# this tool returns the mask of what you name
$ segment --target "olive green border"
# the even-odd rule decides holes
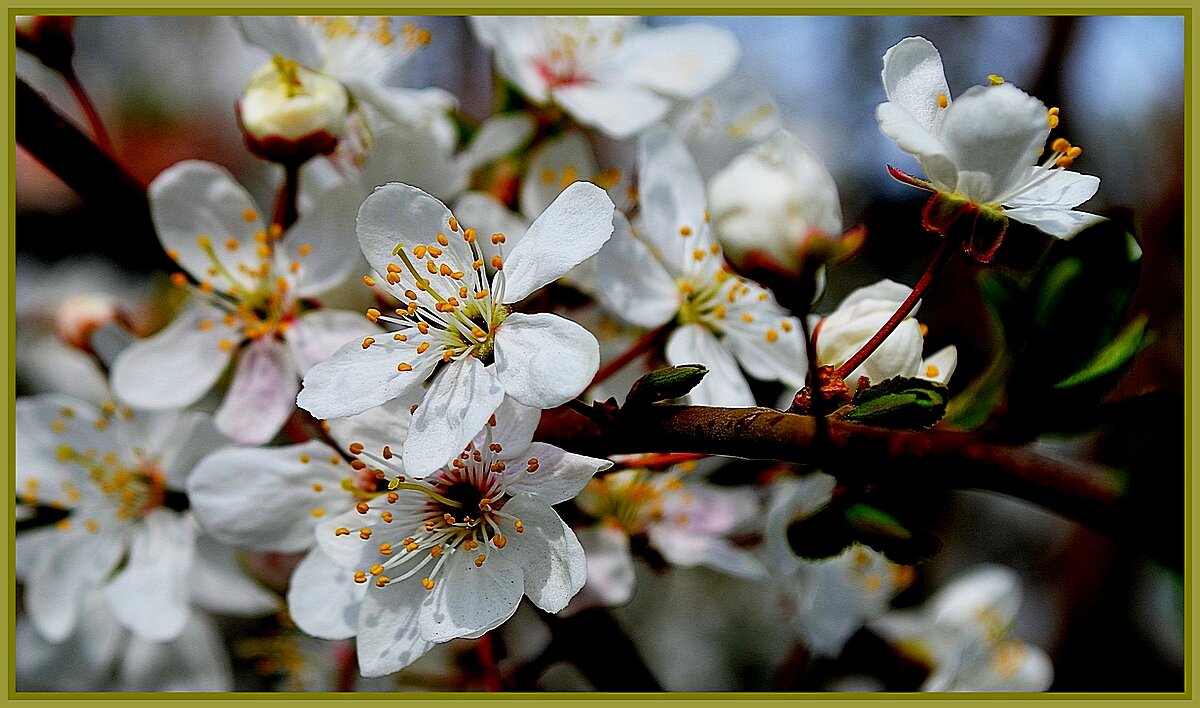
[[[1,276],[7,298],[0,335],[7,357],[7,375],[0,383],[0,397],[5,403],[6,435],[0,436],[0,458],[14,466],[15,436],[13,425],[15,368],[15,122],[12,102],[15,89],[15,52],[11,30],[16,15],[33,14],[179,15],[260,14],[292,14],[302,11],[365,13],[375,10],[413,14],[541,14],[548,11],[605,14],[623,13],[757,15],[780,14],[837,15],[1059,15],[1082,14],[1117,15],[1183,15],[1185,44],[1185,144],[1184,167],[1188,201],[1185,211],[1185,352],[1185,461],[1185,587],[1190,589],[1185,600],[1185,692],[1164,694],[1054,694],[988,695],[965,698],[950,695],[894,694],[865,697],[854,694],[643,694],[448,694],[426,693],[384,694],[184,694],[160,695],[83,693],[64,697],[60,694],[14,693],[15,571],[12,537],[0,549],[9,580],[0,590],[7,612],[7,641],[0,650],[6,664],[0,674],[0,700],[16,705],[49,708],[86,702],[133,701],[140,707],[185,703],[195,708],[275,700],[303,701],[306,706],[344,705],[363,700],[435,700],[439,706],[474,705],[481,701],[497,703],[578,701],[594,706],[639,706],[661,701],[717,702],[729,705],[802,701],[808,705],[863,706],[881,701],[929,701],[954,706],[986,702],[990,708],[1013,708],[1035,701],[1101,702],[1105,706],[1193,703],[1195,680],[1200,668],[1193,655],[1193,609],[1197,591],[1192,579],[1196,551],[1191,512],[1195,503],[1192,479],[1192,438],[1199,434],[1192,412],[1195,395],[1192,374],[1196,357],[1191,345],[1198,318],[1192,275],[1200,266],[1193,246],[1193,208],[1200,193],[1194,182],[1195,56],[1192,50],[1194,0],[1160,0],[1151,7],[1138,7],[1109,0],[1058,0],[1052,8],[1035,6],[1026,0],[1008,2],[993,0],[984,7],[963,7],[961,0],[928,0],[903,8],[877,0],[846,8],[812,0],[760,0],[732,8],[726,0],[656,0],[651,8],[634,0],[606,0],[565,8],[561,0],[503,0],[497,3],[400,4],[383,0],[358,0],[353,7],[330,8],[328,0],[257,0],[251,8],[197,0],[127,0],[119,5],[107,0],[77,0],[69,5],[32,4],[8,5],[3,64],[8,77],[3,112],[9,139],[0,149],[6,162],[0,178],[7,195],[7,240]],[[6,528],[12,528],[12,508],[0,504],[0,515]],[[15,475],[8,473],[8,499],[15,498]]]

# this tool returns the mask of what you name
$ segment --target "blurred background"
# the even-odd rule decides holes
[[[1156,339],[1113,395],[1118,398],[1153,392],[1160,402],[1118,437],[1043,442],[1048,453],[1104,459],[1110,453],[1137,460],[1128,470],[1154,505],[1132,523],[1156,523],[1164,547],[1153,552],[1105,537],[1028,505],[991,495],[965,492],[919,502],[924,520],[942,536],[947,548],[897,604],[918,603],[966,567],[991,559],[1018,569],[1026,580],[1026,601],[1015,634],[1047,649],[1056,665],[1055,691],[1181,691],[1184,666],[1182,613],[1184,322],[1184,18],[1175,16],[1011,17],[705,17],[732,30],[741,42],[740,80],[759,85],[775,99],[782,124],[797,133],[824,161],[839,186],[846,224],[866,224],[869,241],[860,256],[833,270],[819,312],[829,309],[853,288],[886,277],[913,284],[936,245],[919,224],[924,194],[891,180],[884,164],[919,173],[916,163],[878,131],[873,110],[884,98],[879,76],[883,52],[905,36],[922,35],[939,47],[954,96],[996,73],[1062,111],[1059,133],[1085,150],[1075,169],[1101,177],[1100,192],[1084,207],[1132,226],[1143,248],[1142,277],[1132,310],[1148,314]],[[227,17],[81,17],[75,25],[77,71],[113,137],[116,155],[144,182],[180,159],[199,158],[224,164],[266,204],[279,177],[244,149],[232,108],[250,74],[264,61],[263,52],[246,44]],[[97,273],[112,266],[114,286],[169,267],[157,242],[135,240],[111,215],[101,215],[18,146],[16,164],[18,311],[80,286],[77,264]],[[616,614],[667,689],[784,688],[763,653],[787,651],[768,642],[752,647],[756,635],[738,620],[769,627],[769,615],[732,616],[703,625],[712,651],[697,653],[693,637],[662,630],[662,592],[677,606],[703,601],[715,581],[708,571],[688,570],[641,581],[633,604]],[[459,97],[462,112],[482,120],[493,103],[490,55],[475,43],[463,17],[421,18],[434,40],[405,64],[395,84],[444,87]],[[928,292],[921,320],[930,326],[929,351],[956,342],[961,356],[951,393],[981,373],[999,340],[975,290],[977,267],[963,258]],[[86,131],[82,115],[60,77],[19,51],[16,73]],[[1014,223],[995,266],[1028,269],[1048,248],[1050,238]],[[587,684],[567,667],[542,680],[546,688],[581,688]],[[854,642],[840,664],[817,666],[830,677],[854,673]],[[754,591],[722,578],[721,591],[738,597]],[[654,25],[697,21],[690,17],[651,18]],[[27,372],[23,391],[39,388]]]

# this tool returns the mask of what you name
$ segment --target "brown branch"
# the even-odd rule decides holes
[[[818,419],[764,408],[732,408],[657,405],[620,412],[606,429],[593,422],[581,426],[573,413],[550,411],[542,421],[546,440],[571,451],[593,455],[657,452],[682,452],[777,460],[815,465],[847,482],[867,484],[891,483],[953,489],[982,489],[1021,498],[1105,532],[1116,531],[1123,489],[1114,474],[1101,468],[1049,458],[1026,447],[991,443],[973,433],[943,430],[899,431],[830,420],[825,436],[819,435]],[[574,433],[553,440],[558,418],[573,417],[561,423],[574,428]]]

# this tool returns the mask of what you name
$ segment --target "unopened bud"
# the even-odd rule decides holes
[[[279,162],[300,162],[313,156],[333,152],[345,130],[350,106],[350,96],[344,85],[332,77],[299,65],[293,61],[278,56],[254,73],[237,105],[238,118],[248,149],[262,158]]]

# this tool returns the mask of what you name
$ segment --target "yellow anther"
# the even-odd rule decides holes
[[[350,462],[351,467],[357,471],[361,471],[367,467],[365,463],[358,459],[355,459]]]
[[[437,266],[432,260],[426,262],[426,267],[427,271],[431,274],[437,274],[438,272]]]
[[[388,511],[381,512],[381,520],[387,523],[391,523],[394,517],[392,513]]]
[[[90,533],[95,533],[99,531],[99,524],[95,519],[89,519],[85,521],[85,526],[86,530]]]
[[[391,580],[385,576],[381,576],[376,579],[375,584],[376,586],[381,588],[387,585]]]
[[[939,368],[935,365],[931,365],[933,364],[927,366],[925,373],[926,378],[933,378],[938,376],[940,372]]]
[[[443,252],[440,248],[430,245],[428,248],[428,254],[433,258],[437,258],[441,256]]]
[[[444,233],[438,233],[435,238],[440,245],[444,247],[448,246],[448,240]]]
[[[375,287],[376,283],[375,279],[368,275],[364,275],[362,279],[364,284],[369,287]]]
[[[311,515],[315,518],[322,518],[325,514],[325,509],[317,507],[311,510]]]
[[[752,314],[748,312],[743,312],[741,318],[744,322],[749,323],[753,322],[754,318]]]
[[[373,344],[377,341],[371,337],[365,337],[361,345],[363,349],[367,349]]]
[[[463,549],[467,551],[471,551],[478,547],[478,543],[473,539],[467,539],[463,544]]]
[[[378,576],[382,574],[384,570],[383,566],[379,564],[373,564],[368,571],[371,575]]]
[[[348,447],[349,452],[353,455],[357,455],[362,453],[365,447],[362,443],[358,442],[352,442]]]
[[[468,243],[474,243],[476,238],[476,229],[468,227],[463,232],[463,236],[464,240]]]
[[[355,508],[358,513],[363,515],[367,514],[369,510],[369,506],[366,501],[360,501],[356,504]]]
[[[1002,84],[1006,81],[1002,76],[995,74],[989,74],[988,76],[989,84],[992,86],[997,86]]]
[[[684,225],[679,227],[679,232],[681,236],[686,237],[692,235],[693,231],[691,227],[687,225]]]
[[[319,483],[313,483],[312,487],[313,491],[319,493],[324,490],[324,485],[318,482]]]
[[[507,539],[503,535],[499,534],[495,534],[492,538],[493,543],[498,550],[504,548],[507,543]]]
[[[289,265],[289,271],[294,274],[298,272],[301,266],[300,261],[292,260]]]
[[[421,343],[417,346],[416,350],[418,354],[422,354],[429,349],[430,345],[431,344],[427,341]]]
[[[356,571],[353,577],[355,582],[361,584],[367,581],[366,573],[362,571]]]
[[[706,251],[702,249],[695,249],[692,254],[694,259],[697,261],[703,260],[706,255]]]
[[[377,321],[381,314],[379,310],[374,308],[370,308],[366,311],[366,315],[369,321],[373,323]]]
[[[517,533],[523,533],[524,529],[523,523],[519,519],[514,521],[514,526]]]
[[[435,587],[435,582],[427,577],[426,578],[422,578],[421,583],[426,591],[430,591]]]
[[[210,293],[214,290],[211,282],[205,280],[199,282],[198,286],[201,291],[205,293]]]
[[[505,243],[506,239],[505,234],[498,232],[492,234],[491,239],[492,243],[497,245],[500,244]]]
[[[472,269],[478,271],[484,264],[484,259],[478,259],[472,262]]]
[[[938,107],[943,109],[947,107],[949,102],[947,95],[941,92],[937,97]]]
[[[418,545],[415,541],[411,541],[405,545],[405,550],[410,553],[416,551],[419,547],[419,543]]]
[[[359,534],[361,539],[366,540],[370,538],[372,534],[372,530],[369,528],[361,528]]]
[[[487,338],[487,333],[483,330],[477,326],[473,327],[471,332],[473,336],[477,339],[483,340]]]
[[[1077,159],[1082,153],[1082,149],[1077,146],[1073,146],[1066,152],[1066,157],[1072,160]]]
[[[173,260],[179,261],[180,254],[178,250],[173,248],[167,248],[166,251],[167,256]]]
[[[486,298],[489,294],[488,290],[484,289],[479,291],[475,293],[474,298],[480,300]]]
[[[267,258],[271,256],[271,250],[269,246],[265,245],[259,245],[256,250],[257,255],[261,258]]]
[[[440,545],[434,545],[430,550],[429,556],[436,558],[442,554],[443,550]]]
[[[776,342],[778,339],[778,333],[773,329],[768,329],[765,334],[765,338],[767,342],[772,343]]]
[[[923,323],[919,323],[919,330],[922,337],[926,337],[928,335],[929,329],[927,325]]]
[[[200,248],[207,250],[211,248],[211,240],[208,236],[204,235],[199,235],[197,238],[197,243]]]
[[[1056,138],[1051,144],[1052,151],[1065,154],[1070,150],[1071,144],[1065,138]]]
[[[458,220],[453,216],[448,217],[448,224],[452,232],[458,232]]]
[[[453,274],[453,269],[443,262],[440,266],[438,273],[443,276],[449,276]]]
[[[340,456],[334,455],[329,456],[329,464],[334,465],[340,464],[341,460]]]
[[[304,464],[308,464],[311,460],[311,457],[307,454],[301,454],[299,457],[299,461]]]

